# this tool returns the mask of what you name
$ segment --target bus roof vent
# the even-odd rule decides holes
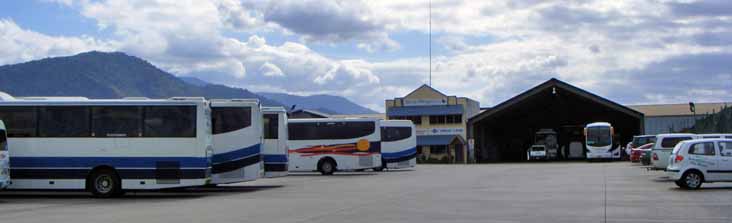
[[[17,100],[14,97],[9,94],[0,91],[0,101],[10,101]]]

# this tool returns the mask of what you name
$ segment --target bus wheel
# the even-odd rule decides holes
[[[95,197],[106,198],[112,197],[119,196],[123,194],[121,187],[121,181],[119,177],[116,172],[110,169],[105,168],[94,171],[87,180],[87,188]]]
[[[319,163],[318,168],[322,175],[331,175],[335,172],[336,168],[336,164],[330,159],[324,159]]]
[[[380,172],[384,170],[386,166],[386,162],[382,159],[382,165],[379,167],[373,168],[374,171]]]

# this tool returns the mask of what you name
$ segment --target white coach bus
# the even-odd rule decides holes
[[[260,175],[262,170],[261,159],[262,129],[262,116],[260,108],[260,102],[256,99],[210,99],[213,140],[212,175],[211,185],[232,183],[256,180]]]
[[[8,185],[10,181],[9,162],[6,129],[3,121],[0,120],[0,190],[5,189]]]
[[[416,148],[417,144],[416,139],[416,134],[414,125],[411,121],[405,120],[383,120],[380,122],[381,128],[381,145],[382,166],[374,169],[379,172],[385,168],[390,169],[410,168],[416,166]]]
[[[614,129],[610,123],[602,122],[598,122],[587,124],[584,130],[586,139],[585,144],[587,150],[586,157],[588,160],[595,159],[620,159],[621,151],[619,147],[613,147],[613,143]]]
[[[380,124],[378,119],[328,119],[292,119],[288,120],[289,171],[318,171],[325,175],[331,175],[337,171],[363,170],[376,168],[381,166],[381,148]]]
[[[264,177],[270,178],[287,176],[288,171],[287,122],[287,111],[282,107],[262,107],[263,119],[263,130],[264,134],[263,151],[262,151],[264,163]]]
[[[11,182],[8,189],[84,189],[99,197],[121,196],[125,190],[138,190],[198,186],[207,184],[210,180],[212,150],[211,137],[210,109],[207,101],[202,98],[175,98],[158,100],[139,98],[134,99],[92,100],[80,97],[15,98],[3,93],[0,99],[0,117],[7,125],[9,153],[12,158],[10,166]]]

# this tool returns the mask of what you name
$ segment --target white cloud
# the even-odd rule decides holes
[[[14,22],[10,20],[0,19],[0,50],[0,65],[22,62],[56,56],[65,56],[82,52],[94,50],[107,51],[114,49],[117,43],[113,41],[101,41],[88,36],[74,37],[51,36],[23,29]]]
[[[259,1],[255,0],[165,1],[135,1],[108,0],[100,1],[60,2],[79,10],[82,15],[96,21],[101,29],[110,29],[114,34],[113,40],[99,40],[92,37],[54,37],[22,29],[8,20],[0,24],[0,47],[7,50],[0,52],[0,62],[9,63],[56,55],[66,55],[91,49],[117,49],[139,56],[171,72],[198,76],[209,81],[258,90],[287,92],[301,94],[327,93],[345,96],[373,108],[383,106],[383,99],[401,96],[427,81],[429,61],[423,56],[380,59],[379,55],[401,50],[415,50],[413,45],[391,39],[394,33],[427,33],[429,13],[427,1]],[[724,66],[732,56],[732,42],[726,40],[732,30],[728,5],[718,1],[689,4],[663,1],[546,1],[528,0],[494,1],[450,1],[432,0],[432,27],[438,41],[449,52],[433,57],[433,82],[435,87],[449,94],[472,97],[489,107],[554,76],[613,99],[631,103],[683,100],[731,100],[728,86],[714,83],[729,81],[729,67]],[[364,60],[352,55],[347,59],[328,57],[309,46],[323,43],[345,48],[354,47],[369,52],[368,57],[376,60]],[[684,84],[699,82],[694,78],[703,74],[712,82],[694,85],[698,90],[682,90]],[[283,41],[267,42],[265,33],[294,38],[299,42]],[[674,82],[665,82],[661,73],[673,73]],[[699,65],[698,58],[720,62]],[[490,37],[490,42],[473,41],[474,37]]]

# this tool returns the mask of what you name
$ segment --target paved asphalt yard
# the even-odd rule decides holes
[[[84,193],[68,192],[0,192],[0,222],[208,222],[245,222],[266,223],[289,222],[369,222],[636,222],[732,222],[732,184],[706,184],[700,191],[686,191],[678,189],[658,172],[650,172],[627,162],[605,163],[578,163],[499,164],[489,165],[420,165],[415,171],[395,171],[376,174],[370,172],[341,174],[327,177],[313,174],[289,176],[285,178],[267,179],[218,188],[177,191],[128,193],[124,198],[110,199],[93,199]]]

